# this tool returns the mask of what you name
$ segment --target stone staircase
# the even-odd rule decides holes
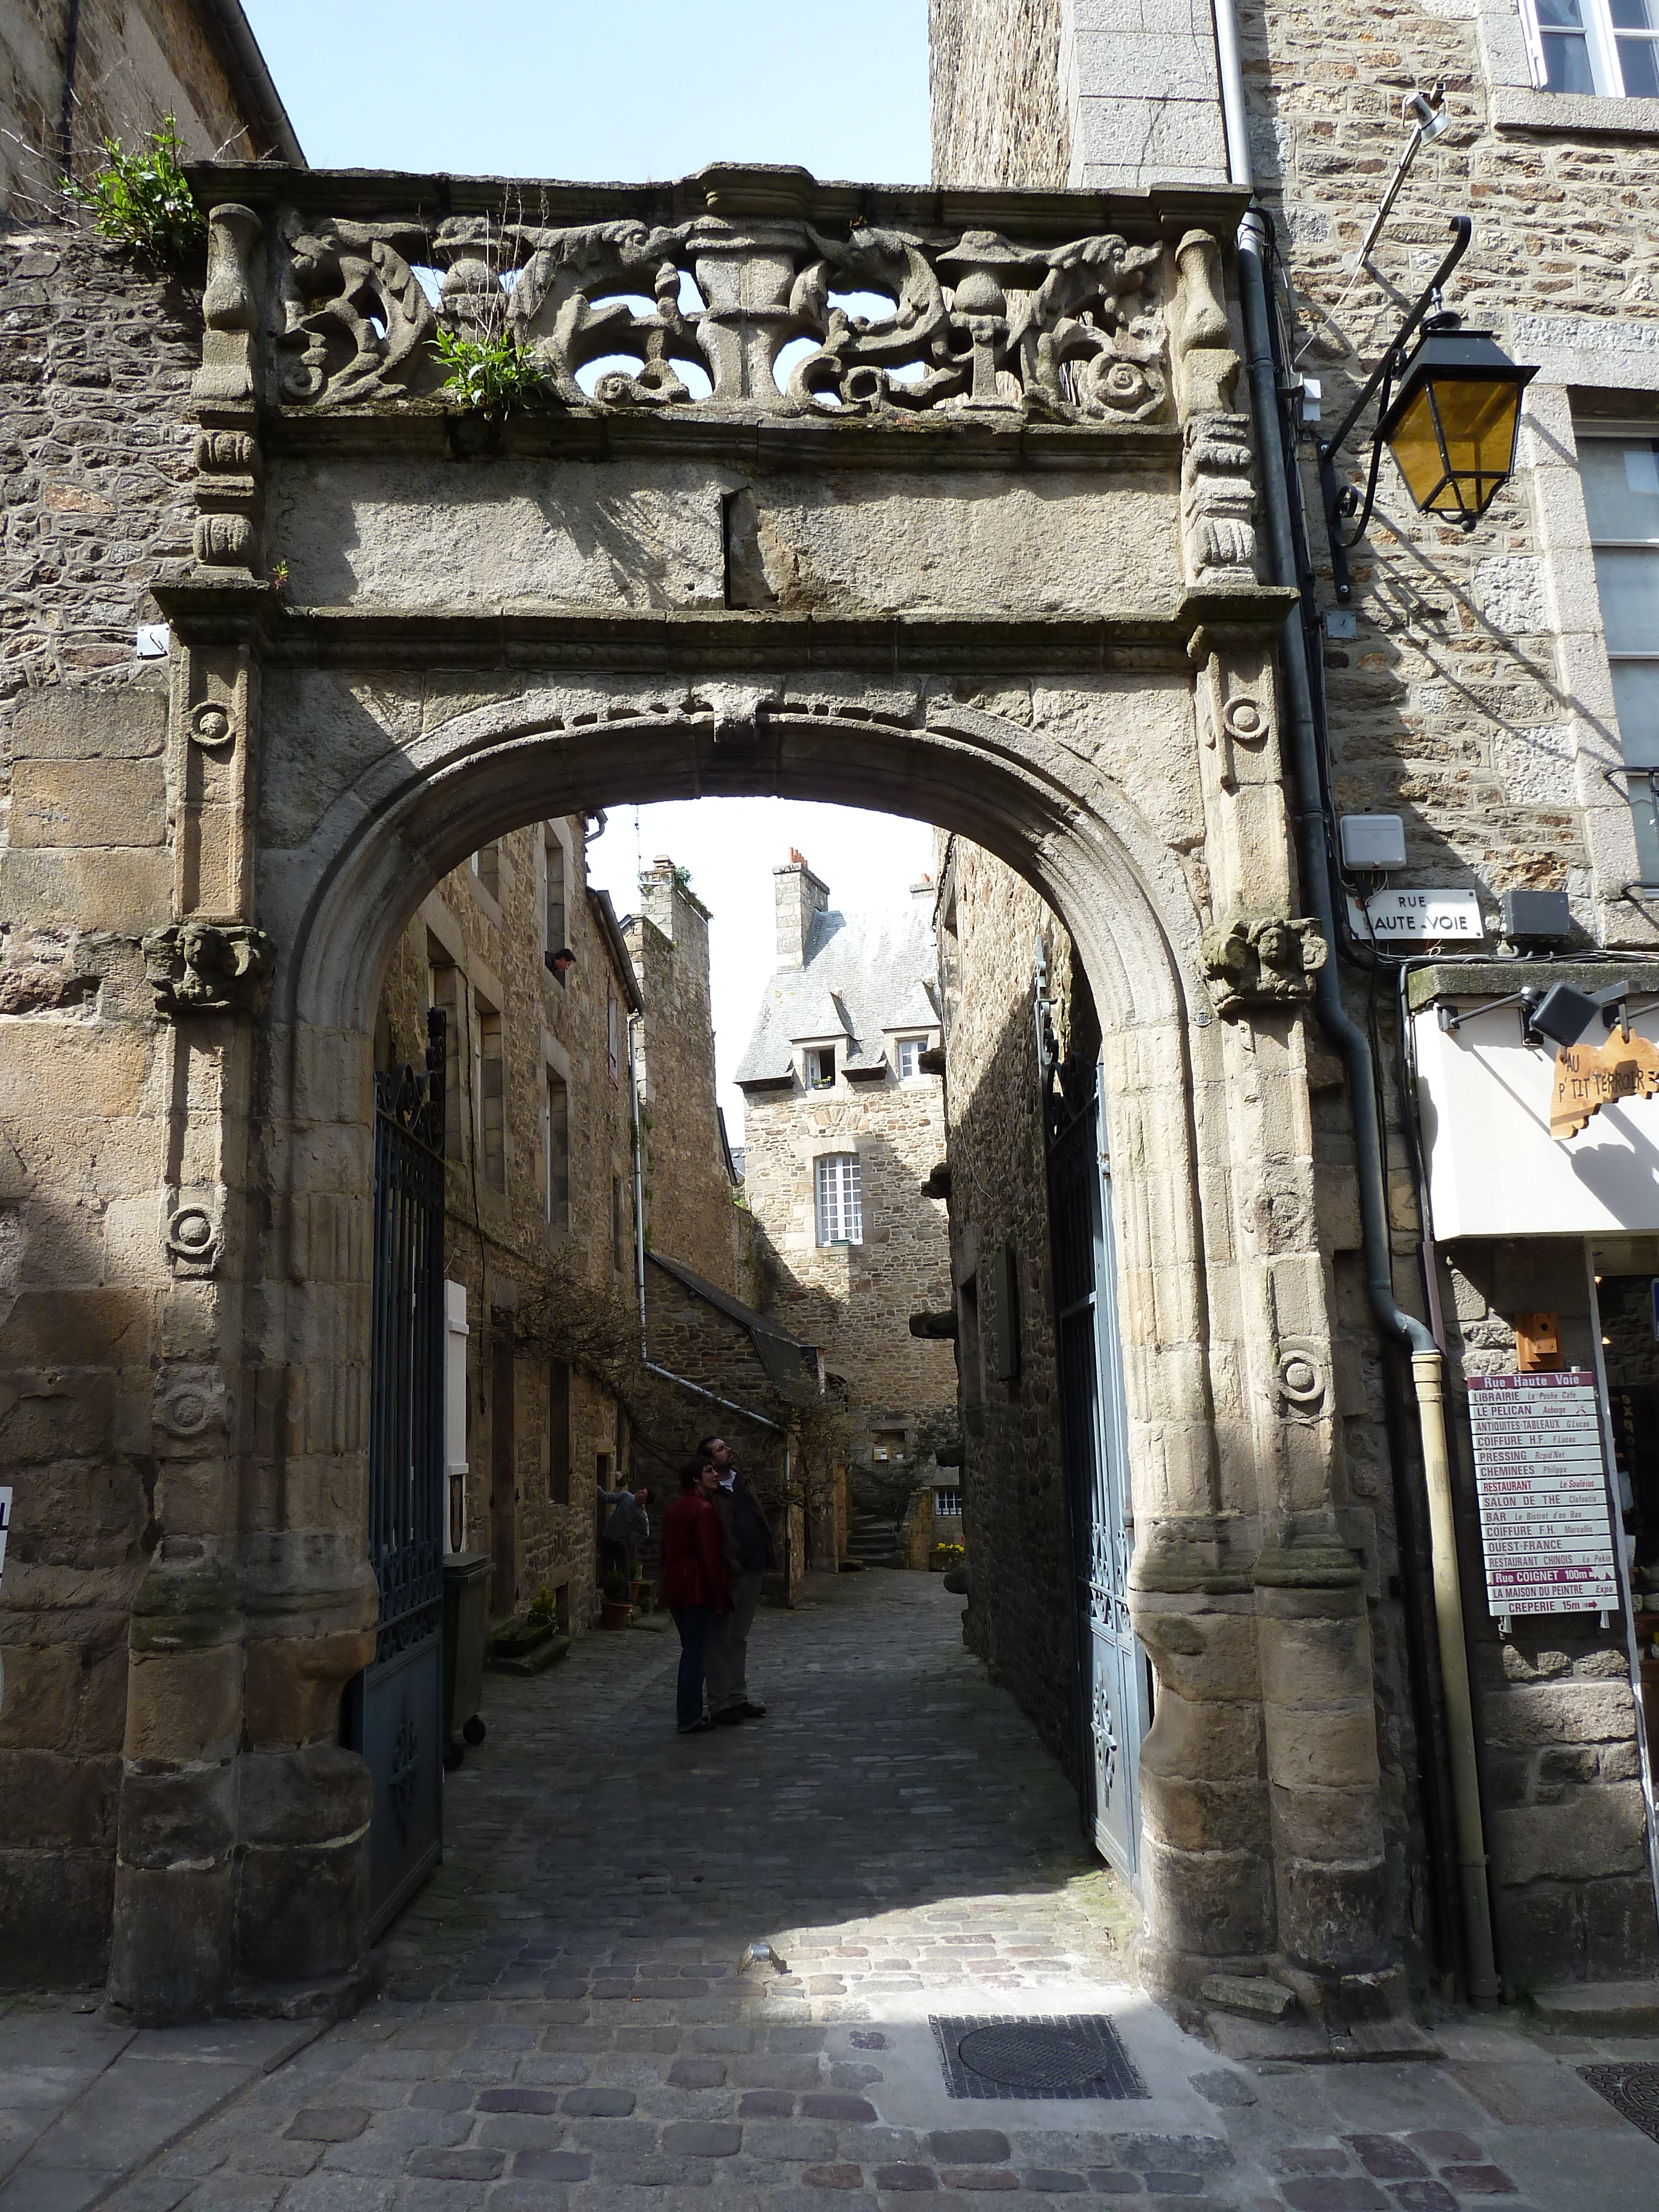
[[[900,1566],[904,1564],[898,1548],[898,1529],[894,1521],[868,1510],[854,1508],[851,1513],[847,1555],[865,1568]]]

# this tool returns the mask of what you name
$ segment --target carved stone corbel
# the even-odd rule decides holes
[[[1190,580],[1196,586],[1254,582],[1256,547],[1249,418],[1234,408],[1241,364],[1221,296],[1220,256],[1216,240],[1206,233],[1194,230],[1184,236],[1176,252],[1181,287],[1175,329],[1180,410],[1183,432],[1182,510],[1184,547]]]
[[[158,1015],[170,1018],[198,1014],[252,1015],[262,1003],[275,963],[275,946],[266,933],[240,923],[212,924],[193,921],[171,925],[147,934],[142,942],[147,973]]]
[[[1218,1012],[1227,1017],[1251,1008],[1279,1006],[1307,1002],[1313,995],[1315,974],[1324,966],[1329,951],[1316,919],[1239,914],[1226,925],[1206,931],[1202,945],[1203,964]]]
[[[192,397],[202,428],[195,448],[198,517],[192,536],[196,559],[205,567],[258,572],[262,564],[263,463],[256,436],[258,337],[264,254],[262,222],[254,211],[236,203],[212,209],[209,219],[207,276],[204,298],[203,362],[192,382]]]

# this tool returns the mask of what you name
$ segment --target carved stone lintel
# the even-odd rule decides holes
[[[1205,969],[1218,1012],[1226,1017],[1254,1007],[1271,1007],[1307,1002],[1313,996],[1315,974],[1324,966],[1329,951],[1316,919],[1238,915],[1224,928],[1214,927],[1204,933],[1203,950]]]
[[[250,1014],[258,1011],[275,963],[275,946],[265,933],[246,924],[185,922],[151,932],[142,940],[148,976],[158,1014],[173,1018],[196,1014]]]

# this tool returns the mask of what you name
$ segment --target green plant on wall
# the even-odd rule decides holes
[[[515,337],[505,331],[472,336],[441,327],[434,342],[440,359],[450,372],[444,386],[468,410],[499,415],[532,403],[543,395],[542,377],[531,353]]]
[[[88,182],[69,181],[64,187],[70,198],[93,211],[94,227],[100,236],[147,252],[161,260],[177,263],[199,245],[205,234],[205,218],[195,201],[182,167],[183,149],[173,115],[167,115],[133,153],[127,152],[118,139],[106,137],[103,143],[104,163]]]

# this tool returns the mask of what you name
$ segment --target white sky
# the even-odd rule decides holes
[[[687,174],[715,160],[801,164],[821,178],[921,184],[929,179],[927,0],[839,0],[832,13],[766,0],[475,0],[463,10],[430,0],[244,0],[245,9],[307,159],[317,167],[374,167],[550,179],[645,181]],[[927,826],[829,805],[753,799],[659,805],[640,809],[643,859],[665,852],[690,869],[693,886],[713,914],[711,947],[718,1065],[731,1141],[742,1142],[741,1096],[730,1085],[774,959],[773,868],[799,848],[844,912],[904,902],[908,884],[931,865]],[[619,915],[637,904],[634,809],[619,805],[589,857],[590,881],[610,890]]]
[[[609,891],[620,917],[637,906],[636,850],[647,865],[664,853],[690,871],[691,887],[710,911],[711,982],[720,1098],[733,1146],[744,1142],[743,1098],[731,1078],[746,1048],[763,987],[775,968],[773,872],[795,847],[830,890],[831,906],[845,913],[908,905],[908,887],[931,868],[933,833],[927,824],[836,805],[757,797],[694,800],[609,809],[606,830],[588,849],[589,883]]]

